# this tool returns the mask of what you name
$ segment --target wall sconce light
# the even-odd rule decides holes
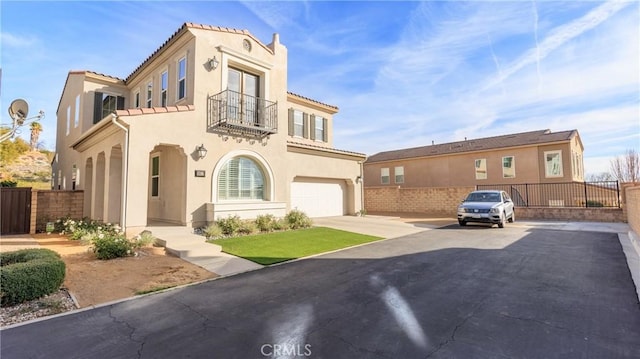
[[[208,60],[208,65],[210,70],[214,70],[218,67],[219,63],[219,62],[215,56],[213,58]]]
[[[204,146],[203,144],[201,145],[196,147],[196,152],[197,150],[198,156],[201,160],[202,159],[206,156],[207,152],[207,150]]]
[[[360,183],[362,180],[362,176],[357,176],[355,180],[356,180],[356,183]]]

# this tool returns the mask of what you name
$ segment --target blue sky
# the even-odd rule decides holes
[[[224,2],[214,1],[59,2],[5,1],[0,2],[2,75],[0,123],[10,121],[6,110],[13,99],[24,98],[29,102],[31,115],[42,109],[46,114],[41,137],[48,149],[55,148],[55,111],[69,70],[89,70],[124,78],[185,22],[190,22],[246,29],[267,44],[276,32],[289,51],[289,79],[288,90],[341,108],[334,121],[334,147],[373,155],[381,151],[497,135],[543,129],[555,131],[578,129],[585,147],[585,169],[588,174],[609,171],[609,160],[629,149],[640,149],[640,2],[634,1],[469,1],[351,1]],[[21,135],[28,138],[28,128]]]

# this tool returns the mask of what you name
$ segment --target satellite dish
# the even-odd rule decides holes
[[[8,111],[10,115],[15,121],[19,122],[23,122],[26,118],[28,114],[28,105],[26,101],[22,99],[15,99],[11,104]]]

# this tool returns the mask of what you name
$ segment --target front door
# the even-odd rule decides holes
[[[229,93],[229,117],[233,120],[238,121],[246,125],[255,125],[259,124],[258,117],[259,77],[253,74],[248,73],[241,70],[230,68],[228,74],[228,90],[233,91]]]

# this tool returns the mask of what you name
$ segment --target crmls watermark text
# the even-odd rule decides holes
[[[260,348],[261,354],[266,357],[280,357],[285,356],[292,357],[290,356],[306,357],[311,356],[311,344],[300,345],[302,344],[263,344]]]

